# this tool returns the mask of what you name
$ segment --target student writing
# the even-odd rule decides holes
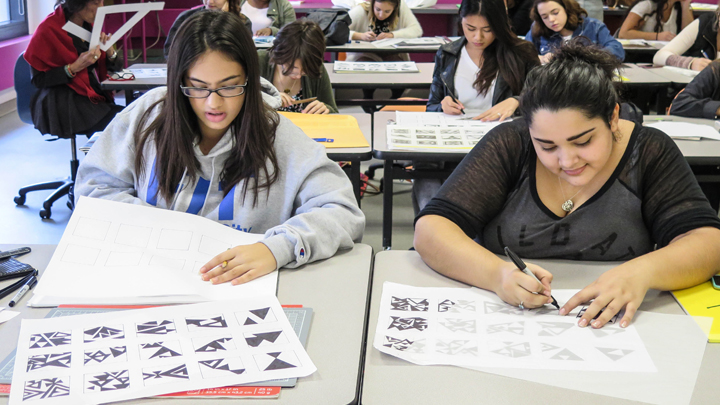
[[[324,66],[325,38],[323,32],[316,23],[304,20],[299,20],[291,23],[282,28],[278,33],[271,48],[267,51],[262,50],[258,51],[261,76],[271,82],[279,90],[282,101],[282,107],[278,110],[285,111],[317,114],[338,113],[328,73]],[[317,100],[304,104],[294,104],[297,100],[307,99],[317,96]]]
[[[720,8],[714,13],[705,13],[691,23],[684,29],[671,41],[657,52],[653,58],[653,64],[663,66],[667,65],[700,71],[710,64],[712,60],[720,56],[718,45],[720,42],[718,39],[718,26],[720,19]]]
[[[115,118],[80,165],[75,194],[192,213],[235,228],[265,235],[261,243],[235,247],[216,256],[202,268],[203,279],[215,283],[243,283],[284,266],[293,267],[332,256],[339,248],[349,248],[362,237],[364,217],[355,200],[350,182],[338,165],[328,159],[322,146],[313,141],[288,120],[268,108],[261,99],[259,66],[253,41],[240,18],[232,13],[208,11],[191,16],[180,28],[170,50],[168,65],[168,86],[151,90]]]
[[[720,62],[714,61],[704,69],[676,96],[671,105],[669,113],[673,115],[695,118],[717,119],[720,114]]]
[[[629,39],[638,39],[670,41],[683,29],[695,19],[689,6],[692,0],[637,0],[631,7],[618,33],[618,38]]]
[[[206,10],[217,10],[231,12],[239,16],[244,23],[245,27],[252,32],[252,23],[245,15],[240,12],[240,0],[203,0],[203,4],[200,6],[194,7],[181,13],[174,22],[166,38],[163,53],[166,61],[168,57],[170,47],[179,27],[181,26],[183,22],[196,13]]]
[[[427,265],[447,276],[496,293],[508,304],[535,308],[549,302],[552,274],[536,265],[527,264],[541,283],[517,270],[516,266],[497,257],[507,245],[520,257],[607,261],[625,261],[573,296],[559,311],[564,316],[579,304],[593,300],[578,325],[600,327],[621,310],[627,310],[619,325],[628,326],[648,289],[671,290],[689,287],[708,280],[720,267],[720,220],[705,198],[679,149],[665,133],[619,118],[618,96],[612,80],[620,62],[609,54],[575,40],[562,46],[551,62],[530,72],[521,100],[522,119],[500,125],[488,133],[466,157],[416,220],[415,247]]]
[[[349,11],[349,15],[352,20],[350,27],[349,40],[373,41],[389,38],[417,38],[422,36],[423,30],[412,11],[403,0],[371,0],[359,4]],[[369,60],[373,61],[392,60],[401,60],[399,54],[389,55],[381,55],[370,53],[349,53],[347,60],[352,61]],[[402,60],[409,60],[406,56]]]
[[[32,69],[32,84],[39,89],[31,101],[31,112],[34,125],[42,133],[68,138],[76,134],[91,134],[103,130],[118,112],[122,111],[123,107],[115,104],[112,93],[103,91],[99,83],[106,78],[109,72],[121,70],[123,63],[113,45],[107,52],[100,50],[100,45],[90,50],[89,43],[69,33],[61,28],[69,21],[91,32],[98,8],[104,5],[103,0],[60,0],[54,10],[36,29],[25,53],[24,57]],[[100,42],[105,43],[111,38],[109,34],[101,33]]]
[[[624,60],[625,54],[621,44],[611,35],[607,27],[600,21],[593,18],[587,17],[587,12],[579,6],[575,0],[536,0],[530,14],[533,22],[531,29],[526,35],[525,39],[533,43],[539,55],[542,63],[547,63],[553,55],[552,51],[564,42],[579,36],[584,36],[617,57],[620,61]]]

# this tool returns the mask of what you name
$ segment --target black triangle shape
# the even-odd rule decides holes
[[[244,325],[248,325],[257,324],[257,322],[256,322],[250,318],[246,318],[246,320],[244,324]]]
[[[265,370],[265,371],[270,370],[276,370],[290,368],[295,368],[296,366],[291,364],[275,358]]]
[[[248,311],[255,315],[264,320],[268,313],[270,308],[268,307],[266,308],[258,309]]]

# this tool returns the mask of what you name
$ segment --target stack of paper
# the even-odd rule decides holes
[[[658,122],[645,123],[644,126],[658,129],[664,132],[672,138],[680,140],[699,140],[703,138],[714,140],[720,140],[720,134],[713,126],[677,121],[662,121]]]
[[[396,112],[396,125],[388,125],[387,130],[387,140],[388,148],[392,150],[400,150],[411,149],[422,150],[433,149],[447,151],[461,151],[466,152],[474,147],[482,138],[488,132],[501,123],[497,122],[484,122],[471,119],[481,112],[468,110],[464,116],[430,112]]]
[[[214,285],[201,279],[197,271],[213,257],[234,246],[250,244],[260,241],[264,235],[249,234],[196,215],[180,212],[93,198],[81,197],[53,256],[40,280],[28,305],[38,307],[68,304],[159,304],[200,302],[266,295],[275,295],[278,275],[276,271],[245,284],[234,286],[229,283]]]
[[[335,61],[334,64],[334,72],[337,73],[418,73],[419,69],[414,61],[402,62],[357,62]]]

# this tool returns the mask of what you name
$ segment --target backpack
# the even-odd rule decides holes
[[[348,42],[350,32],[349,27],[352,21],[346,10],[332,9],[319,9],[308,14],[304,19],[317,23],[325,35],[325,41],[327,46],[338,45],[342,45]]]

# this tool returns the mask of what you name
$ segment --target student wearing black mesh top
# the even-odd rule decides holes
[[[619,119],[618,97],[611,78],[618,59],[577,39],[561,47],[551,62],[530,72],[521,99],[520,109],[524,118],[497,126],[472,150],[415,220],[415,247],[428,266],[449,277],[496,293],[508,304],[534,308],[549,302],[553,274],[529,262],[528,266],[542,283],[520,272],[512,263],[498,258],[505,245],[527,259],[566,259],[623,262],[580,291],[560,308],[563,316],[582,303],[594,300],[578,323],[585,327],[604,308],[604,312],[590,324],[598,329],[623,308],[627,309],[619,325],[627,327],[649,289],[674,290],[700,284],[720,270],[720,220],[701,191],[687,163],[673,141],[661,131]]]

